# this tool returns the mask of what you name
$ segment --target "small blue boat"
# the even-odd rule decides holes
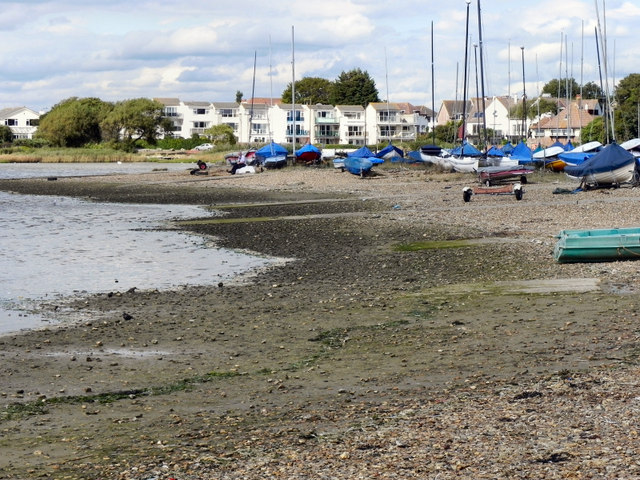
[[[347,156],[344,160],[344,168],[352,174],[357,175],[363,176],[369,173],[373,167],[373,163],[370,158],[351,156]]]
[[[554,259],[560,263],[593,262],[602,262],[622,260],[640,260],[640,227],[632,227],[628,228],[599,229],[587,230],[564,230],[559,233],[557,242],[554,248]]]
[[[256,151],[255,155],[259,162],[266,168],[280,168],[286,166],[288,150],[282,146],[272,141],[260,149]]]

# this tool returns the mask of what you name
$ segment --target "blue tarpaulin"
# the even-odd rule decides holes
[[[578,165],[574,166],[567,165],[564,169],[565,174],[575,177],[582,177],[599,173],[611,171],[615,170],[635,161],[634,155],[621,147],[617,143],[613,143],[603,148],[599,153]]]

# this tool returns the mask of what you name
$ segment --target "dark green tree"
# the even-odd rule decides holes
[[[582,97],[586,99],[599,99],[604,96],[601,87],[592,81],[583,85],[582,90]]]
[[[329,103],[335,105],[359,105],[366,107],[370,102],[380,102],[378,91],[373,80],[367,72],[357,68],[340,74],[338,78],[334,81]]]
[[[13,134],[9,126],[4,125],[0,125],[0,143],[11,143],[13,140]]]
[[[640,136],[638,129],[638,123],[640,120],[640,74],[631,74],[619,81],[615,94],[615,108],[616,138],[619,140],[634,138]]]
[[[318,77],[306,77],[295,82],[295,92],[296,96],[295,103],[307,105],[322,104],[330,104],[331,100],[331,95],[333,87],[333,83],[326,79]],[[282,94],[282,99],[283,103],[292,103],[292,85],[290,81]]]
[[[559,80],[555,78],[543,86],[542,93],[544,94],[548,94],[556,98],[565,98],[569,95],[571,99],[576,97],[575,96],[581,92],[578,84],[573,78]]]
[[[236,103],[241,103],[243,96],[243,92],[242,92],[239,90],[236,91],[235,99]]]
[[[40,122],[36,136],[45,140],[54,147],[81,147],[87,144],[100,143],[102,139],[101,123],[113,108],[112,104],[96,98],[82,98],[72,97],[57,104],[48,112],[40,118]]]
[[[601,143],[605,144],[607,140],[605,134],[603,117],[597,117],[583,128],[581,132],[581,139],[583,143],[594,141],[598,141]]]
[[[150,144],[154,144],[160,134],[167,130],[169,126],[166,120],[163,116],[164,106],[159,102],[145,98],[138,98],[115,103],[113,110],[101,122],[104,139],[116,142],[122,141],[126,144],[133,144],[136,140],[143,139]]]

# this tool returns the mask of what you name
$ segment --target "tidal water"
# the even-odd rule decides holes
[[[39,310],[39,304],[54,299],[105,292],[125,291],[133,287],[140,289],[169,289],[190,285],[209,285],[227,281],[238,275],[264,266],[274,260],[216,247],[211,239],[174,230],[162,230],[169,220],[215,215],[199,207],[184,205],[156,205],[100,203],[65,197],[22,195],[0,192],[0,334],[45,326],[57,319]],[[93,175],[97,172],[109,174],[107,166],[119,168],[116,164],[53,165],[48,169],[46,164],[22,171],[0,163],[0,178],[17,178],[23,176]],[[129,164],[131,173],[157,168],[157,164]]]

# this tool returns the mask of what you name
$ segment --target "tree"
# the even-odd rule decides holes
[[[583,143],[594,141],[598,141],[603,144],[607,141],[605,137],[604,122],[602,117],[597,117],[587,125],[581,130],[581,139]]]
[[[13,134],[9,126],[4,125],[0,125],[0,143],[4,144],[5,143],[11,143],[13,140]]]
[[[242,92],[239,90],[236,91],[235,99],[236,103],[241,103],[243,96],[243,92]]]
[[[318,77],[305,77],[295,83],[295,92],[296,96],[295,101],[296,104],[312,105],[317,104],[330,104],[331,100],[331,95],[333,87],[333,83],[326,79]],[[290,81],[282,94],[282,99],[283,103],[292,103],[292,85]]]
[[[121,140],[130,145],[140,138],[151,144],[155,143],[159,134],[167,130],[169,126],[163,114],[164,106],[159,102],[144,98],[137,98],[116,103],[113,109],[104,119],[101,123],[105,139],[117,142]]]
[[[48,141],[52,146],[61,147],[80,147],[92,143],[100,143],[102,136],[100,124],[113,107],[112,103],[104,102],[97,98],[82,98],[72,97],[57,104],[41,118],[36,136]]]
[[[554,79],[544,85],[542,92],[550,95],[556,98],[564,98],[568,97],[573,98],[580,93],[580,89],[578,83],[572,78],[567,79],[563,80]]]
[[[219,124],[211,127],[204,132],[206,135],[210,136],[212,140],[216,142],[223,143],[231,145],[235,145],[237,141],[233,131],[232,127],[226,124]]]
[[[359,105],[366,107],[369,103],[380,101],[377,89],[373,80],[368,73],[358,68],[340,74],[338,78],[334,81],[329,103],[335,105]]]
[[[592,81],[583,85],[582,90],[582,98],[589,99],[599,99],[604,96],[601,87]]]
[[[615,94],[615,109],[616,137],[622,139],[627,139],[640,136],[638,129],[638,123],[640,120],[640,74],[631,74],[619,81]]]

